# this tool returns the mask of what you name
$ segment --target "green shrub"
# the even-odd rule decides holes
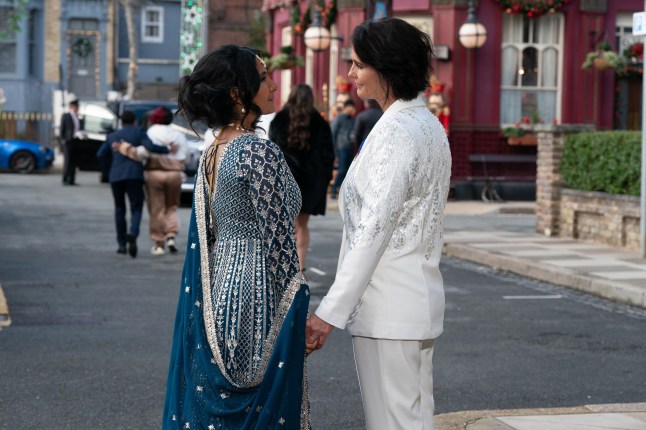
[[[599,191],[613,194],[640,195],[641,159],[641,132],[616,131],[606,132],[588,132],[570,135],[566,138],[561,171],[564,185],[569,188],[585,191]]]

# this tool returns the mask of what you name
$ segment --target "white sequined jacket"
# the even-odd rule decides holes
[[[422,96],[410,101],[398,100],[386,110],[369,135],[351,166],[343,184],[339,198],[339,206],[344,223],[344,231],[335,281],[315,313],[325,321],[356,336],[390,339],[423,340],[438,337],[443,330],[444,300],[443,280],[438,267],[442,249],[443,213],[449,189],[451,162],[449,145],[443,126],[425,106]]]

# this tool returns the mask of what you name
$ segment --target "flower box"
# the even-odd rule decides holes
[[[509,145],[516,146],[536,146],[538,143],[536,135],[532,134],[526,134],[521,136],[509,136],[507,141]]]

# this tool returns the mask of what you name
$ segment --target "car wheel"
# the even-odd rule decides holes
[[[9,166],[11,170],[21,173],[30,173],[35,170],[37,162],[35,156],[28,151],[21,150],[23,151],[18,151],[12,155]]]

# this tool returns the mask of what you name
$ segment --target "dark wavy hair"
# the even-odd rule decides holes
[[[386,17],[377,20],[364,22],[355,28],[352,35],[352,45],[355,53],[361,62],[375,69],[385,82],[387,86],[387,98],[391,90],[395,99],[412,100],[428,86],[430,75],[433,69],[431,62],[434,53],[431,39],[428,35],[407,22],[397,18]]]
[[[251,48],[234,45],[225,45],[202,57],[195,66],[193,71],[190,75],[182,77],[179,82],[178,107],[178,112],[184,115],[192,127],[195,122],[201,121],[213,129],[223,127],[234,122],[242,122],[253,111],[256,115],[253,125],[254,129],[262,113],[260,108],[252,102],[258,91],[261,83],[256,61],[257,51]],[[246,111],[241,119],[236,111],[236,102],[232,97],[230,92],[235,89]]]
[[[291,91],[287,101],[283,107],[289,114],[289,124],[287,136],[287,147],[302,150],[309,150],[310,132],[310,124],[311,114],[315,111],[314,104],[314,98],[312,88],[306,84],[297,84]]]

